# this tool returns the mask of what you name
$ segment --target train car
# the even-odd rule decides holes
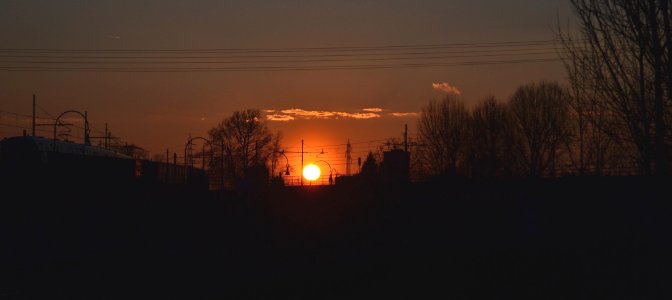
[[[78,155],[104,157],[109,157],[131,159],[132,157],[114,150],[88,145],[74,143],[74,142],[49,139],[43,137],[23,136],[5,138],[0,143],[0,154],[5,158],[38,159],[45,163],[49,153],[69,154]]]
[[[114,150],[64,141],[56,141],[41,137],[22,136],[3,139],[0,143],[0,175],[4,183],[50,186],[59,186],[66,185],[105,187],[113,186],[118,187],[142,187],[185,186],[207,189],[208,183],[207,177],[203,171],[192,167],[136,159]]]

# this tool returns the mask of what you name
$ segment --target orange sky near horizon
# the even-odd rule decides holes
[[[236,110],[257,108],[276,119],[292,117],[289,121],[269,121],[269,128],[283,132],[283,146],[293,150],[302,139],[310,148],[345,144],[348,138],[353,142],[354,159],[380,147],[380,143],[363,143],[401,137],[406,123],[411,137],[415,136],[417,114],[429,101],[459,91],[459,97],[470,105],[492,94],[504,102],[519,85],[541,80],[565,82],[566,75],[552,44],[536,42],[552,40],[558,18],[569,21],[572,15],[565,0],[546,0],[490,1],[486,0],[427,1],[359,1],[355,3],[325,0],[272,3],[261,1],[201,1],[194,3],[179,1],[98,1],[89,3],[28,1],[0,2],[0,102],[0,137],[16,135],[29,126],[24,117],[12,114],[30,115],[32,94],[37,94],[38,116],[57,115],[68,109],[88,111],[91,124],[100,131],[107,122],[113,135],[147,149],[153,154],[162,154],[166,151],[182,153],[188,136],[207,135],[207,131]],[[206,54],[189,52],[164,53],[178,49],[220,49],[210,56],[236,57],[242,55],[254,57],[232,62],[227,59],[203,59]],[[333,162],[338,173],[344,173],[344,148],[324,148],[329,154],[320,158]],[[188,72],[167,72],[170,68],[186,66],[191,68],[241,66],[242,70],[223,69]],[[105,68],[138,68],[146,65],[161,69],[153,72],[107,72]],[[154,62],[171,56],[196,56],[197,64],[188,64],[181,61]],[[58,68],[79,68],[83,66],[94,70],[64,71]],[[396,50],[395,45],[411,45],[409,50]],[[39,134],[51,136],[50,129],[40,128]],[[259,48],[239,54],[232,49]],[[505,43],[503,47],[489,48],[489,43]],[[372,54],[358,47],[375,47]],[[100,49],[117,52],[96,54]],[[275,70],[287,66],[300,69]],[[46,49],[45,54],[29,49]],[[368,108],[378,108],[382,111],[364,111]],[[531,45],[518,44],[530,40]],[[372,114],[378,117],[361,119]],[[533,61],[538,58],[555,60]],[[64,56],[85,58],[58,58]]]

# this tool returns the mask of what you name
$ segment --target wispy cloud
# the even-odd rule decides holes
[[[368,112],[364,113],[354,113],[336,112],[336,114],[340,117],[350,118],[359,119],[364,119],[381,118],[380,114]]]
[[[117,34],[110,34],[112,35],[108,35],[107,38],[110,39],[121,39],[121,36]]]
[[[461,95],[461,91],[456,87],[446,82],[442,82],[444,83],[432,83],[432,88],[436,90],[441,90],[449,94]]]
[[[284,122],[291,121],[295,119],[294,117],[290,115],[278,114],[268,114],[270,115],[266,115],[267,120],[272,121],[280,121]]]
[[[375,113],[371,112],[357,112],[353,113],[338,111],[329,111],[307,110],[295,108],[293,109],[289,109],[281,110],[282,113],[288,115],[293,115],[297,117],[302,117],[307,119],[314,118],[323,119],[338,118],[340,117],[345,118],[364,119],[379,118],[380,114]]]
[[[413,117],[419,114],[415,112],[388,112],[383,114],[382,112],[389,110],[382,108],[366,108],[351,112],[343,111],[310,110],[298,108],[292,108],[290,109],[267,109],[263,110],[266,114],[265,118],[269,121],[280,121],[284,122],[302,119],[354,119],[358,120],[375,119],[389,116],[390,117]]]
[[[416,112],[393,112],[391,113],[388,114],[395,117],[414,117],[418,115],[418,113]]]
[[[292,115],[300,117],[309,118],[320,118],[325,119],[330,118],[336,116],[336,112],[325,111],[307,110],[295,108],[291,109],[287,109],[283,110],[280,111],[284,114]]]

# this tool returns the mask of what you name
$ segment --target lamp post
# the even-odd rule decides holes
[[[191,159],[187,159],[188,153],[190,156],[191,152],[192,151],[188,151],[188,150],[193,143],[192,142],[199,139],[205,141],[210,147],[211,151],[210,152],[211,156],[213,155],[212,150],[212,146],[211,141],[205,138],[198,136],[197,137],[193,137],[188,139],[187,143],[185,145],[185,164],[186,166],[187,162],[191,163]],[[201,158],[204,159],[204,158],[205,157]],[[212,157],[211,160],[212,162]]]
[[[333,183],[333,179],[332,174],[334,173],[335,169],[333,169],[329,163],[327,161],[323,160],[317,160],[316,163],[319,162],[323,162],[328,165],[330,171],[329,174],[329,185],[332,185]]]
[[[185,169],[188,162],[191,166],[193,164],[192,160],[188,159],[188,155],[191,155],[191,145],[193,145],[192,141],[196,140],[200,140],[199,139],[204,141],[209,145],[210,149],[210,162],[212,162],[212,156],[214,155],[212,149],[212,145],[211,141],[205,138],[199,136],[195,137],[190,137],[185,145]],[[188,179],[190,170],[186,170],[185,173],[185,180]],[[205,162],[204,164],[205,157],[204,152],[202,156],[204,170],[205,172]]]
[[[289,172],[290,167],[287,156],[285,155],[284,150],[277,152],[280,153],[286,160],[286,168],[285,175],[289,176],[290,174],[290,170]],[[283,172],[279,173],[282,174],[282,173]]]
[[[53,145],[53,151],[56,151],[57,129],[58,126],[63,124],[60,124],[60,119],[66,114],[71,113],[75,113],[80,115],[84,120],[84,141],[83,145],[85,146],[89,145],[90,147],[89,130],[88,115],[86,111],[84,113],[74,110],[69,110],[60,114],[56,119],[54,124],[53,137],[54,142]]]

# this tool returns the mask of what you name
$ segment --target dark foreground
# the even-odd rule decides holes
[[[669,299],[672,279],[672,220],[670,180],[658,181],[645,178],[591,178],[538,181],[482,182],[445,180],[413,185],[380,186],[365,184],[342,187],[315,187],[211,194],[177,188],[117,187],[91,183],[87,186],[42,183],[38,186],[4,185],[0,197],[0,298],[65,298],[108,299],[141,297],[261,299],[274,298],[349,299]],[[9,196],[16,191],[22,196]]]

